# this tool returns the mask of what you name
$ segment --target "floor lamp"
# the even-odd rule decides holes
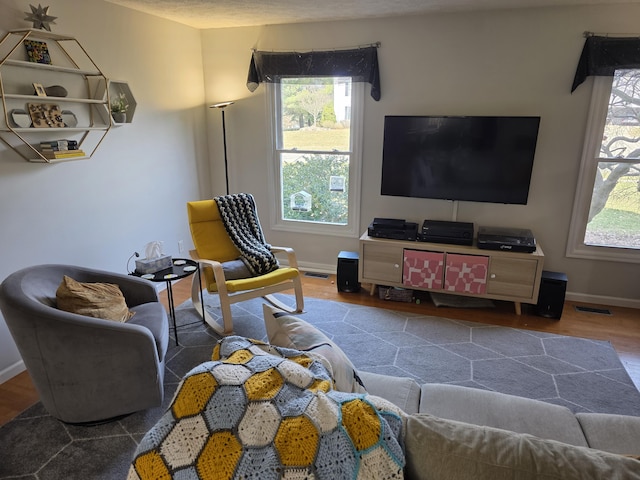
[[[222,116],[223,143],[224,155],[226,194],[229,195],[229,188],[228,165],[226,137],[225,113],[224,109],[234,103],[233,101],[228,101],[215,104],[210,106],[210,108],[216,108],[221,110]]]

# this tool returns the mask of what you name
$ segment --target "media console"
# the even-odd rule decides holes
[[[369,236],[366,231],[360,238],[358,274],[360,283],[371,284],[370,294],[374,294],[376,285],[392,286],[417,290],[432,291],[514,302],[516,313],[520,316],[522,303],[537,304],[538,295],[544,260],[544,255],[539,243],[533,253],[478,249],[475,242],[470,246],[376,238]]]

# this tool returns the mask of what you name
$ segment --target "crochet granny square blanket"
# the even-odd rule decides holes
[[[402,479],[405,461],[401,441],[405,414],[400,409],[386,400],[366,394],[346,393],[333,390],[330,367],[323,358],[315,354],[272,346],[242,337],[232,336],[223,339],[215,346],[211,361],[203,363],[189,372],[181,382],[168,410],[158,422],[143,438],[137,449],[128,474],[128,480],[166,479],[321,480]]]

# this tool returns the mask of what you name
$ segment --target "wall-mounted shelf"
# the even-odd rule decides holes
[[[119,125],[132,123],[136,111],[137,103],[129,86],[128,83],[123,81],[109,80],[108,83],[109,97],[112,101],[122,95],[128,107],[126,113],[126,118],[124,122],[114,122],[114,125]]]
[[[91,158],[112,126],[107,88],[108,80],[81,45],[75,38],[41,30],[26,29],[10,31],[0,41],[0,140],[28,161],[50,163]],[[67,121],[48,122],[54,127],[48,127],[41,122],[34,121],[30,127],[18,126],[11,120],[11,113],[17,110],[29,112],[28,105],[52,105],[58,107]],[[83,155],[70,155],[63,158],[53,158],[42,150],[42,143],[67,140],[75,143]],[[60,85],[68,92],[68,96],[38,96],[34,83],[45,87]],[[46,49],[46,55],[38,61],[29,61],[25,41],[39,42],[38,47]]]

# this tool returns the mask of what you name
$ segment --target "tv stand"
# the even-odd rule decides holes
[[[360,282],[371,284],[370,295],[374,294],[377,285],[391,286],[426,291],[432,291],[514,302],[516,314],[521,315],[521,303],[533,304],[537,303],[541,275],[543,270],[544,256],[539,243],[534,253],[525,253],[495,250],[480,250],[475,244],[468,246],[401,240],[382,239],[371,237],[366,232],[360,237],[358,273]]]

